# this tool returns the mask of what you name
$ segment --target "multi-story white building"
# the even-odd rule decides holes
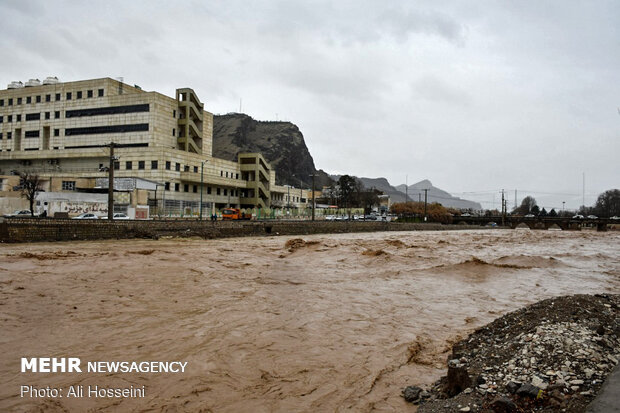
[[[138,178],[156,183],[157,190],[148,192],[148,203],[162,212],[198,211],[202,191],[203,213],[210,213],[212,202],[215,208],[230,206],[260,208],[270,207],[271,200],[281,198],[283,189],[275,186],[275,173],[260,154],[239,154],[236,162],[212,157],[213,115],[205,110],[203,104],[193,90],[188,88],[177,89],[175,99],[156,92],[148,92],[113,79],[107,78],[70,82],[60,82],[55,78],[47,78],[43,83],[32,79],[24,85],[14,81],[4,90],[0,90],[0,181],[9,182],[12,175],[27,171],[39,175],[43,180],[43,189],[48,192],[79,191],[83,189],[94,190],[98,178],[106,178],[110,157],[110,144],[114,142],[114,176],[122,178]],[[11,190],[4,185],[1,197]]]

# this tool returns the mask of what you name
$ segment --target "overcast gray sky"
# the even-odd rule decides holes
[[[12,81],[56,75],[63,81],[124,76],[125,82],[173,96],[177,87],[193,87],[210,112],[222,114],[241,110],[259,120],[289,120],[300,126],[317,167],[329,172],[388,178],[393,185],[430,178],[434,185],[461,196],[499,207],[499,190],[503,188],[522,197],[531,193],[545,206],[574,208],[581,204],[582,172],[586,177],[586,204],[592,204],[600,192],[620,185],[620,1],[594,1],[442,2],[430,1],[165,1],[52,1],[0,0],[0,88]]]

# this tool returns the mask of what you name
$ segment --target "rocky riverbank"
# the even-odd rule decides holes
[[[426,390],[411,385],[403,390],[403,398],[420,406],[418,412],[520,412],[541,411],[583,412],[600,389],[606,377],[618,363],[620,356],[620,295],[575,295],[548,299],[508,314],[477,330],[468,337],[454,345],[448,364],[448,374]]]

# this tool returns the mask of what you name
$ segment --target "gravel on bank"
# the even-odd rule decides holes
[[[410,385],[403,390],[403,398],[420,406],[419,413],[438,412],[583,412],[600,389],[607,376],[618,363],[620,356],[620,295],[574,295],[548,299],[508,314],[477,330],[468,337],[454,345],[448,361],[448,374],[426,390]]]

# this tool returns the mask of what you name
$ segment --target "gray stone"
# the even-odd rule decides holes
[[[415,386],[408,386],[403,390],[402,394],[406,401],[409,402],[413,403],[419,400],[421,391],[423,390],[419,387]]]
[[[509,413],[517,411],[517,407],[513,401],[506,397],[502,396],[497,398],[492,402],[490,406],[495,413]]]
[[[524,384],[520,386],[518,390],[517,389],[516,394],[523,397],[536,398],[538,397],[539,392],[539,388],[529,383],[524,383]]]

